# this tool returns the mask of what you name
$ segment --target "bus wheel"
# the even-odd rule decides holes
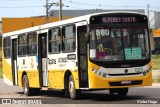
[[[80,91],[80,90],[75,89],[75,85],[74,80],[72,75],[70,75],[68,84],[69,94],[70,98],[73,99],[77,99],[79,95]]]
[[[29,83],[27,75],[24,75],[23,78],[23,91],[26,96],[28,96],[32,95],[33,91],[30,87],[29,89]]]
[[[121,96],[126,96],[128,92],[128,88],[118,88],[117,90],[117,94]]]

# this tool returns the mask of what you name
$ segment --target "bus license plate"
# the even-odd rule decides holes
[[[120,82],[122,83],[120,84],[131,84],[131,81],[125,80]]]

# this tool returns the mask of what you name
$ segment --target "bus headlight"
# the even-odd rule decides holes
[[[93,72],[97,72],[98,71],[93,68],[91,68],[89,69]]]
[[[146,75],[146,71],[144,71],[143,73],[144,77]]]
[[[150,70],[146,70],[146,71],[148,74]]]
[[[93,68],[90,68],[91,71],[96,74],[100,74],[101,73],[97,70]]]

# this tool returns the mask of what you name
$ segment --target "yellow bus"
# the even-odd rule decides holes
[[[63,91],[66,96],[75,99],[79,97],[82,91],[88,91],[104,89],[109,89],[110,94],[127,95],[128,91],[128,88],[133,87],[150,86],[152,83],[151,61],[150,40],[148,26],[148,20],[146,15],[134,12],[122,12],[107,12],[91,14],[61,21],[42,25],[7,33],[3,34],[3,50],[2,54],[3,62],[3,78],[5,83],[22,87],[25,95],[27,96],[37,94],[41,88],[54,89],[59,89]]]

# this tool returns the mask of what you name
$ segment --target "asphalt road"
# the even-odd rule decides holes
[[[50,104],[62,104],[63,106],[67,104],[76,104],[76,107],[78,103],[79,105],[84,104],[123,104],[140,104],[141,101],[141,104],[148,104],[159,103],[158,106],[160,103],[160,87],[152,87],[134,88],[130,88],[129,91],[128,95],[124,97],[124,96],[113,95],[109,95],[109,91],[107,90],[98,91],[88,92],[83,92],[80,99],[78,100],[73,100],[64,97],[61,91],[48,91],[42,90],[39,95],[35,96],[25,97],[27,96],[23,95],[23,92],[21,87],[14,86],[10,86],[3,83],[2,79],[0,79],[0,101],[2,97],[3,98],[11,98],[17,100],[21,99],[24,100],[28,99],[31,100],[35,99],[38,100],[42,100],[41,103]]]

